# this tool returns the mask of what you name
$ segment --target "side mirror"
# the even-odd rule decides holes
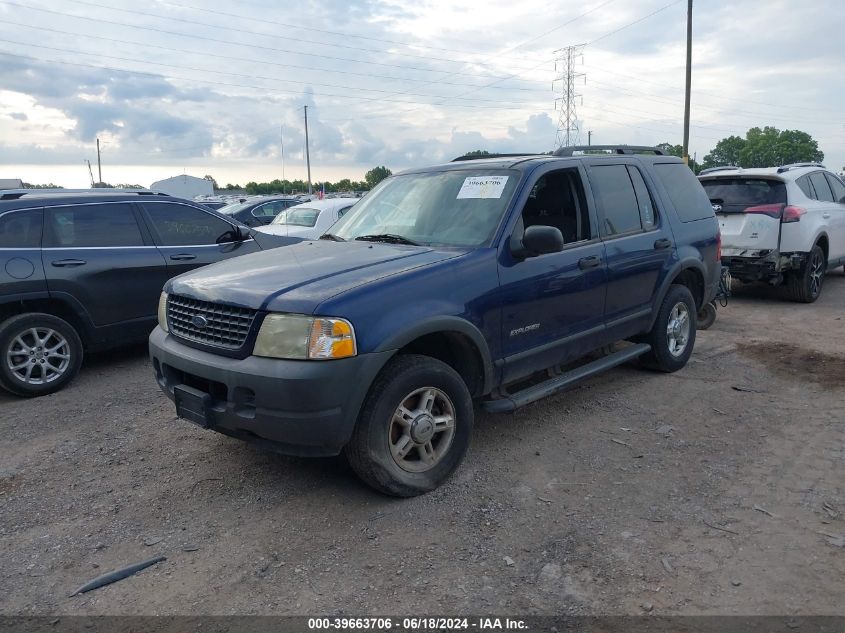
[[[564,244],[564,240],[561,231],[555,227],[543,225],[534,225],[525,229],[522,239],[523,252],[519,254],[523,257],[527,257],[540,255],[562,251]]]

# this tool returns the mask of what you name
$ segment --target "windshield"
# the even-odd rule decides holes
[[[518,172],[500,169],[482,169],[410,174],[392,177],[382,182],[336,223],[331,230],[333,234],[348,240],[369,236],[397,236],[415,243],[440,246],[482,246],[491,240],[519,180]]]
[[[217,210],[218,212],[223,214],[230,215],[234,214],[255,204],[254,202],[244,202],[242,203],[237,203],[229,204],[218,209]]]
[[[321,210],[305,207],[297,206],[281,212],[274,218],[272,224],[277,225],[282,224],[291,226],[314,227]]]

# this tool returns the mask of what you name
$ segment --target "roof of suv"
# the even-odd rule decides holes
[[[136,201],[140,199],[154,199],[164,201],[171,201],[186,202],[196,205],[201,204],[174,197],[158,192],[146,190],[120,190],[101,193],[86,190],[80,191],[63,192],[55,190],[16,190],[12,191],[0,191],[0,211],[34,207],[105,202]]]
[[[570,156],[555,156],[547,154],[530,154],[511,156],[502,156],[469,160],[462,160],[421,168],[414,168],[403,171],[399,175],[437,171],[465,170],[473,168],[494,169],[516,169],[522,171],[531,169],[539,164],[554,162],[563,164],[581,161],[585,159],[615,161],[622,157],[629,158],[634,158],[650,163],[659,162],[663,163],[672,162],[682,163],[681,159],[675,156],[650,154],[618,154],[589,154]]]
[[[713,168],[713,171],[706,170],[698,175],[701,178],[715,178],[745,176],[762,176],[775,177],[786,180],[793,180],[807,173],[820,170],[827,170],[824,165],[816,163],[797,163],[799,164],[786,165],[778,167],[758,168],[723,167]]]

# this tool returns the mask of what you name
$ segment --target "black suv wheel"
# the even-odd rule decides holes
[[[692,295],[687,287],[680,285],[672,285],[664,298],[652,329],[644,339],[652,348],[650,352],[642,357],[642,364],[651,369],[664,372],[674,372],[685,366],[693,350],[696,336],[696,306]]]
[[[811,303],[816,301],[820,295],[827,266],[823,250],[816,244],[811,251],[805,264],[801,269],[791,272],[787,278],[787,286],[791,299],[796,302]]]
[[[345,450],[348,461],[359,477],[372,487],[386,494],[403,497],[415,496],[430,491],[442,483],[460,463],[468,447],[473,425],[473,410],[471,397],[463,380],[451,367],[433,358],[417,355],[401,355],[390,361],[376,379],[363,406],[352,438]]]
[[[72,326],[58,317],[40,313],[29,313],[11,317],[0,325],[0,386],[18,396],[31,397],[49,394],[61,389],[77,375],[82,362],[83,350],[81,340]]]

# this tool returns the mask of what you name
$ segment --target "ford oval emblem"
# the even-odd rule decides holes
[[[207,327],[209,323],[207,319],[203,316],[199,315],[195,315],[191,320],[192,325],[196,328],[201,330]]]

